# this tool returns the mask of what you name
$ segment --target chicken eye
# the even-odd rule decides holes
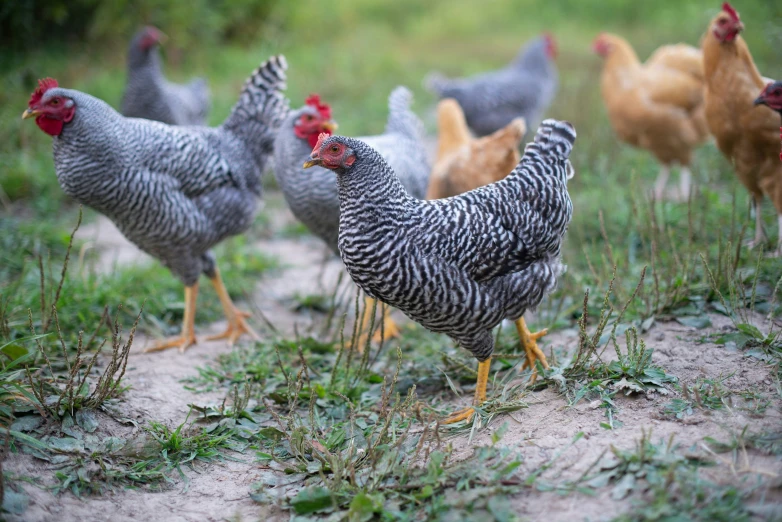
[[[726,24],[727,22],[727,20],[725,19],[720,19],[718,23],[718,24],[722,26]]]
[[[313,120],[313,116],[311,115],[306,115],[305,118],[306,121],[311,121]]]
[[[53,105],[58,105],[59,103],[59,99],[57,98],[55,98],[51,100],[50,104]]]
[[[335,145],[334,144],[331,148],[331,151],[335,153],[338,152],[339,152],[339,147]]]

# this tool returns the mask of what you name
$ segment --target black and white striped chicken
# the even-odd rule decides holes
[[[129,47],[127,59],[128,78],[121,105],[121,111],[124,116],[150,119],[173,125],[204,125],[210,108],[210,94],[205,78],[196,78],[186,84],[178,84],[168,81],[163,74],[158,46],[166,37],[155,27],[147,26],[136,33]]]
[[[491,330],[506,318],[518,322],[525,310],[537,306],[545,295],[553,290],[564,267],[560,262],[561,243],[572,215],[572,204],[566,187],[573,170],[568,158],[577,135],[570,123],[547,120],[542,123],[533,142],[528,145],[519,164],[505,179],[451,198],[424,202],[410,196],[381,156],[365,143],[352,138],[322,135],[305,166],[321,166],[336,172],[340,204],[339,250],[350,276],[366,293],[398,309],[432,331],[446,334],[475,355],[480,364],[474,403],[484,402],[494,344]],[[534,371],[536,360],[547,366],[545,357],[538,347],[522,342],[527,353],[527,362]],[[449,423],[471,418],[475,411],[471,407],[449,419]]]
[[[220,127],[178,127],[144,119],[123,117],[103,101],[82,92],[61,88],[54,79],[41,80],[22,118],[34,117],[39,128],[53,137],[53,154],[58,181],[66,194],[110,218],[124,235],[141,249],[161,261],[185,286],[185,313],[182,335],[151,348],[155,350],[177,347],[182,351],[195,342],[194,321],[199,278],[202,273],[211,279],[221,300],[228,323],[227,332],[214,338],[226,338],[231,344],[243,333],[254,334],[228,296],[210,249],[225,238],[244,232],[252,223],[262,191],[261,176],[272,153],[275,132],[287,111],[287,100],[281,92],[285,87],[287,65],[283,56],[276,56],[263,63],[245,83],[238,102]]]
[[[276,138],[274,155],[275,175],[279,185],[292,212],[314,234],[324,241],[335,254],[339,254],[337,242],[340,223],[339,214],[340,207],[336,180],[332,172],[318,168],[306,171],[301,168],[321,133],[331,134],[336,125],[332,118],[330,105],[322,102],[319,96],[313,95],[306,100],[304,107],[291,112],[283,122]],[[412,94],[406,87],[398,86],[391,93],[388,100],[389,113],[384,134],[358,138],[377,150],[397,175],[403,187],[415,198],[424,199],[431,169],[427,157],[424,139],[423,124],[411,109]],[[386,311],[383,316],[383,326],[376,331],[375,340],[379,340],[381,330],[385,339],[398,335],[398,329]],[[365,314],[362,332],[368,331],[370,320],[369,314]],[[371,308],[372,302],[367,300],[367,307]],[[363,340],[358,346],[363,346]]]

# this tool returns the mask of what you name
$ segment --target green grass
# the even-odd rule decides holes
[[[703,478],[700,468],[711,465],[711,462],[687,456],[678,451],[673,439],[655,444],[651,440],[651,434],[644,434],[632,451],[620,450],[612,447],[613,459],[603,465],[603,470],[592,480],[592,484],[601,484],[607,479],[613,484],[612,499],[623,499],[633,492],[641,493],[641,500],[635,500],[630,512],[614,519],[618,522],[657,520],[730,521],[750,521],[752,515],[743,502],[746,495],[734,487],[722,486]]]

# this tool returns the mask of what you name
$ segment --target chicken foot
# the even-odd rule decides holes
[[[208,337],[207,340],[216,340],[227,339],[228,345],[232,346],[241,335],[248,334],[254,341],[260,341],[260,336],[246,323],[245,318],[251,317],[251,314],[240,310],[235,306],[228,293],[221,278],[219,271],[215,265],[214,273],[214,277],[210,279],[216,291],[223,308],[225,316],[228,322],[227,328],[223,333]]]
[[[530,368],[532,372],[530,379],[530,384],[534,383],[537,378],[537,368],[535,362],[539,360],[545,369],[549,368],[546,357],[537,344],[537,340],[548,333],[547,328],[532,334],[527,327],[523,317],[520,317],[515,323],[522,347],[524,348],[527,358],[520,370]]]
[[[478,374],[476,388],[473,401],[474,406],[482,404],[486,399],[487,395],[486,391],[491,364],[491,356],[484,361],[478,363]],[[470,421],[475,413],[475,408],[471,406],[462,410],[453,413],[443,421],[443,424],[451,424],[462,421]]]
[[[178,348],[181,354],[189,347],[197,342],[194,332],[194,327],[197,297],[198,293],[198,284],[197,282],[192,286],[185,286],[185,306],[182,330],[180,336],[166,340],[144,349],[145,353],[165,350],[169,348]]]

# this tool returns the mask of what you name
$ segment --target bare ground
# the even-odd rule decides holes
[[[652,396],[617,397],[622,428],[604,430],[605,412],[595,404],[583,400],[572,408],[557,390],[550,388],[527,394],[528,408],[500,417],[470,440],[467,433],[448,439],[456,449],[455,458],[470,456],[473,446],[489,444],[491,433],[505,422],[511,424],[501,443],[519,449],[528,472],[538,468],[581,433],[585,435],[561,456],[556,465],[543,476],[564,480],[576,478],[611,447],[632,448],[644,431],[652,430],[652,440],[671,438],[686,451],[715,458],[718,464],[707,472],[717,482],[746,486],[759,483],[752,498],[759,519],[782,519],[780,487],[782,470],[779,459],[751,450],[714,457],[704,439],[707,435],[725,441],[748,426],[749,433],[778,428],[782,423],[782,406],[768,367],[758,360],[700,339],[731,325],[725,316],[712,315],[712,326],[699,331],[675,322],[656,323],[643,338],[654,351],[653,361],[685,384],[700,378],[728,377],[723,384],[734,392],[752,390],[772,400],[763,415],[751,414],[739,403],[715,412],[696,409],[693,415],[680,420],[662,414],[662,408],[672,397]],[[167,491],[126,490],[81,500],[68,493],[54,496],[45,488],[24,484],[31,503],[22,517],[8,520],[46,521],[97,520],[127,521],[137,520],[200,521],[268,519],[285,521],[290,516],[273,507],[262,506],[249,499],[249,489],[262,472],[250,453],[232,460],[185,469],[188,481],[177,479]],[[223,393],[197,394],[186,390],[181,382],[218,355],[231,350],[222,342],[201,341],[182,355],[175,351],[147,354],[141,352],[151,340],[141,337],[134,344],[125,381],[131,386],[121,405],[123,417],[136,421],[138,426],[106,418],[99,429],[118,436],[130,437],[150,418],[174,427],[185,420],[191,403],[204,404],[221,400]],[[310,237],[259,241],[258,250],[277,256],[287,265],[282,270],[257,282],[253,298],[260,312],[284,334],[301,333],[314,326],[311,317],[293,312],[290,303],[296,293],[311,293],[313,288],[333,285],[342,269],[337,258],[325,259],[322,245]],[[566,495],[528,490],[511,500],[521,518],[531,520],[608,520],[630,508],[630,500],[613,500],[607,487],[591,497],[577,492]],[[78,232],[100,253],[99,265],[108,270],[117,265],[150,261],[122,238],[110,222],[102,218]],[[53,485],[51,464],[23,454],[11,455],[3,467],[17,476],[41,477],[37,485]],[[577,339],[574,330],[551,333],[543,342],[544,349],[561,346],[567,353],[575,348]],[[200,336],[220,331],[224,324],[218,323],[199,330]],[[284,210],[274,218],[285,222],[293,218]],[[262,332],[267,332],[256,312],[256,322]]]

